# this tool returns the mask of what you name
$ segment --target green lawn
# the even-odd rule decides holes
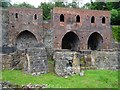
[[[20,85],[26,85],[30,83],[34,85],[35,84],[47,84],[49,88],[118,88],[118,71],[102,70],[89,70],[85,71],[85,76],[81,77],[79,75],[69,76],[68,78],[60,77],[53,73],[50,73],[39,76],[33,76],[28,74],[24,74],[22,71],[18,70],[3,70],[2,75],[2,80],[5,81],[10,81],[12,83]]]

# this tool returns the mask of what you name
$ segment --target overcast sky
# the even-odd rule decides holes
[[[12,0],[11,1],[12,4],[17,3],[18,4],[24,2],[28,3],[35,6],[36,8],[39,4],[40,5],[41,2],[50,2],[51,1],[51,2],[55,0]],[[89,0],[65,0],[63,1],[70,2],[75,1],[79,1],[80,6],[85,4],[86,3],[91,1]]]

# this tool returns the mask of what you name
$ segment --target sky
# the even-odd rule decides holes
[[[17,3],[18,4],[24,2],[28,3],[35,6],[36,8],[39,4],[40,5],[41,2],[50,2],[51,1],[52,2],[54,0],[11,0],[11,2],[12,4]],[[70,2],[75,1],[79,1],[79,5],[83,5],[82,6],[86,3],[91,1],[89,0],[65,0],[63,1]],[[64,0],[60,0],[62,1]]]

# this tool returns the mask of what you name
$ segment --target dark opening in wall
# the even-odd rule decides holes
[[[68,49],[76,51],[79,49],[79,45],[80,41],[78,36],[73,32],[69,32],[65,34],[62,40],[62,49]]]
[[[91,23],[95,23],[95,17],[93,15],[91,18]]]
[[[35,14],[34,17],[35,21],[37,18],[37,14]]]
[[[16,42],[16,46],[18,49],[22,49],[22,50],[26,49],[30,47],[35,47],[33,46],[37,45],[37,40],[33,33],[30,32],[26,30],[22,32],[17,36]]]
[[[15,18],[18,18],[18,13],[16,13],[15,16]]]
[[[64,22],[64,15],[62,13],[60,16],[60,22]]]
[[[100,50],[102,47],[103,39],[101,35],[99,33],[95,32],[92,34],[91,34],[88,40],[88,49],[95,50]]]
[[[73,66],[72,63],[73,65],[73,60],[69,60],[67,64],[66,63],[66,67],[72,67]]]
[[[78,14],[76,17],[76,22],[80,22],[80,16]]]
[[[105,17],[102,18],[102,23],[105,24]]]

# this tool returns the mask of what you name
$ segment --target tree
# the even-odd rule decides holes
[[[113,36],[116,41],[120,42],[120,26],[113,26],[112,28]]]
[[[51,10],[53,9],[54,5],[53,3],[47,3],[43,2],[45,3],[41,3],[39,7],[38,5],[38,8],[42,8],[43,10],[43,19],[46,20],[50,19],[51,17]]]
[[[118,11],[116,9],[113,9],[111,10],[111,15],[112,17],[111,17],[111,20],[112,22],[111,22],[112,25],[117,25],[117,23],[119,23],[118,20],[120,19],[118,17],[119,17],[119,14]],[[118,20],[117,19],[118,19]]]
[[[70,3],[68,3],[68,5],[66,7],[78,8],[79,8],[79,7],[78,3],[74,2]]]
[[[12,7],[25,8],[36,8],[34,6],[25,2],[18,4],[13,4]]]
[[[85,9],[90,9],[91,8],[91,4],[90,3],[86,3],[86,5],[85,3],[83,7],[80,8]]]
[[[65,6],[64,2],[55,2],[55,7],[65,7]]]
[[[11,6],[11,0],[0,0],[0,7],[6,8],[10,6]]]

